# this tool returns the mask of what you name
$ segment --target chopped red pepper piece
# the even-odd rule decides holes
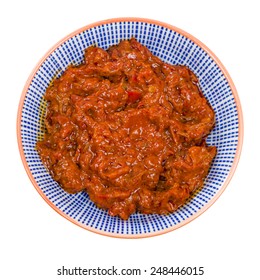
[[[133,103],[140,99],[141,97],[141,93],[133,91],[127,91],[128,97],[128,101],[129,103]]]

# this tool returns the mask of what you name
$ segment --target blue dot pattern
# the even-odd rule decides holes
[[[52,204],[77,223],[91,229],[109,234],[124,235],[134,235],[151,234],[173,228],[191,217],[208,204],[221,189],[231,169],[237,149],[239,128],[237,107],[229,83],[219,67],[208,54],[191,40],[175,31],[159,25],[142,22],[127,21],[99,25],[80,32],[58,46],[43,62],[32,79],[27,91],[22,108],[21,131],[23,151],[31,173],[41,190]],[[140,43],[148,47],[152,53],[164,61],[173,64],[187,65],[199,78],[202,91],[214,109],[216,116],[216,126],[207,139],[208,144],[217,146],[218,152],[211,169],[205,181],[204,187],[200,190],[182,207],[174,213],[169,215],[143,215],[138,213],[134,214],[126,221],[108,215],[107,211],[98,209],[89,198],[87,193],[83,192],[74,195],[64,192],[51,177],[44,167],[35,149],[35,145],[39,136],[43,134],[40,118],[42,110],[42,98],[48,86],[54,77],[59,77],[70,64],[78,65],[83,61],[84,49],[92,45],[98,46],[105,49],[114,44],[118,44],[120,40],[127,39],[135,37]]]

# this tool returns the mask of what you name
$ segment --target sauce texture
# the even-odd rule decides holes
[[[214,126],[215,118],[213,110],[198,87],[198,80],[191,70],[184,66],[174,66],[163,62],[134,39],[122,41],[106,50],[92,46],[85,50],[84,63],[78,66],[70,66],[46,91],[45,98],[48,103],[45,123],[46,131],[43,141],[38,141],[36,147],[40,157],[52,176],[64,190],[70,193],[86,191],[93,202],[99,207],[108,210],[110,215],[127,219],[134,212],[165,214],[171,213],[184,204],[194,191],[202,186],[216,152],[216,147],[210,147],[206,145],[205,139]]]

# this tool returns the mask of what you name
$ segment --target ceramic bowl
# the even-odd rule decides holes
[[[202,43],[191,35],[176,27],[154,20],[135,18],[121,18],[107,20],[89,25],[74,32],[66,37],[49,50],[33,71],[26,84],[23,91],[18,112],[17,129],[18,143],[23,164],[35,188],[48,204],[61,215],[73,223],[93,232],[115,237],[134,238],[152,236],[168,232],[178,228],[193,220],[201,214],[215,202],[227,186],[236,168],[241,150],[243,129],[241,107],[235,87],[227,71],[217,57]],[[108,215],[107,211],[97,208],[85,192],[74,194],[68,194],[53,180],[43,165],[35,148],[37,140],[43,133],[42,121],[44,109],[43,95],[53,78],[61,75],[68,66],[80,64],[83,60],[84,49],[92,45],[96,45],[105,49],[123,39],[129,39],[134,36],[140,43],[148,47],[151,52],[167,63],[174,64],[187,65],[199,78],[201,89],[216,113],[216,126],[207,139],[207,144],[217,146],[218,153],[212,164],[210,171],[205,181],[204,187],[197,191],[186,204],[170,215],[145,215],[138,213],[131,215],[127,221]]]

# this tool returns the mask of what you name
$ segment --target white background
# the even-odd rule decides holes
[[[135,267],[148,270],[152,266],[204,266],[206,275],[193,277],[161,276],[161,279],[260,279],[259,260],[260,243],[259,216],[260,185],[259,180],[260,166],[259,162],[260,96],[259,45],[260,28],[258,1],[179,1],[142,1],[86,0],[54,1],[12,1],[1,1],[0,8],[1,49],[0,54],[0,118],[1,140],[0,167],[1,172],[0,189],[0,213],[1,217],[0,242],[0,278],[5,280],[14,279],[99,279],[98,277],[67,277],[57,276],[57,269],[63,265],[71,268],[78,266],[88,268],[117,266],[131,268]],[[21,162],[16,139],[16,117],[20,96],[24,85],[33,68],[43,55],[58,41],[76,29],[100,20],[124,16],[144,17],[162,21],[178,27],[192,34],[208,46],[219,58],[227,69],[235,84],[241,101],[244,117],[244,144],[240,161],[234,176],[226,190],[214,205],[197,219],[178,230],[156,237],[132,240],[110,238],[89,232],[67,221],[48,206],[36,191],[28,178]],[[154,276],[139,276],[134,279],[159,279]],[[120,277],[101,277],[101,279],[124,279]]]

